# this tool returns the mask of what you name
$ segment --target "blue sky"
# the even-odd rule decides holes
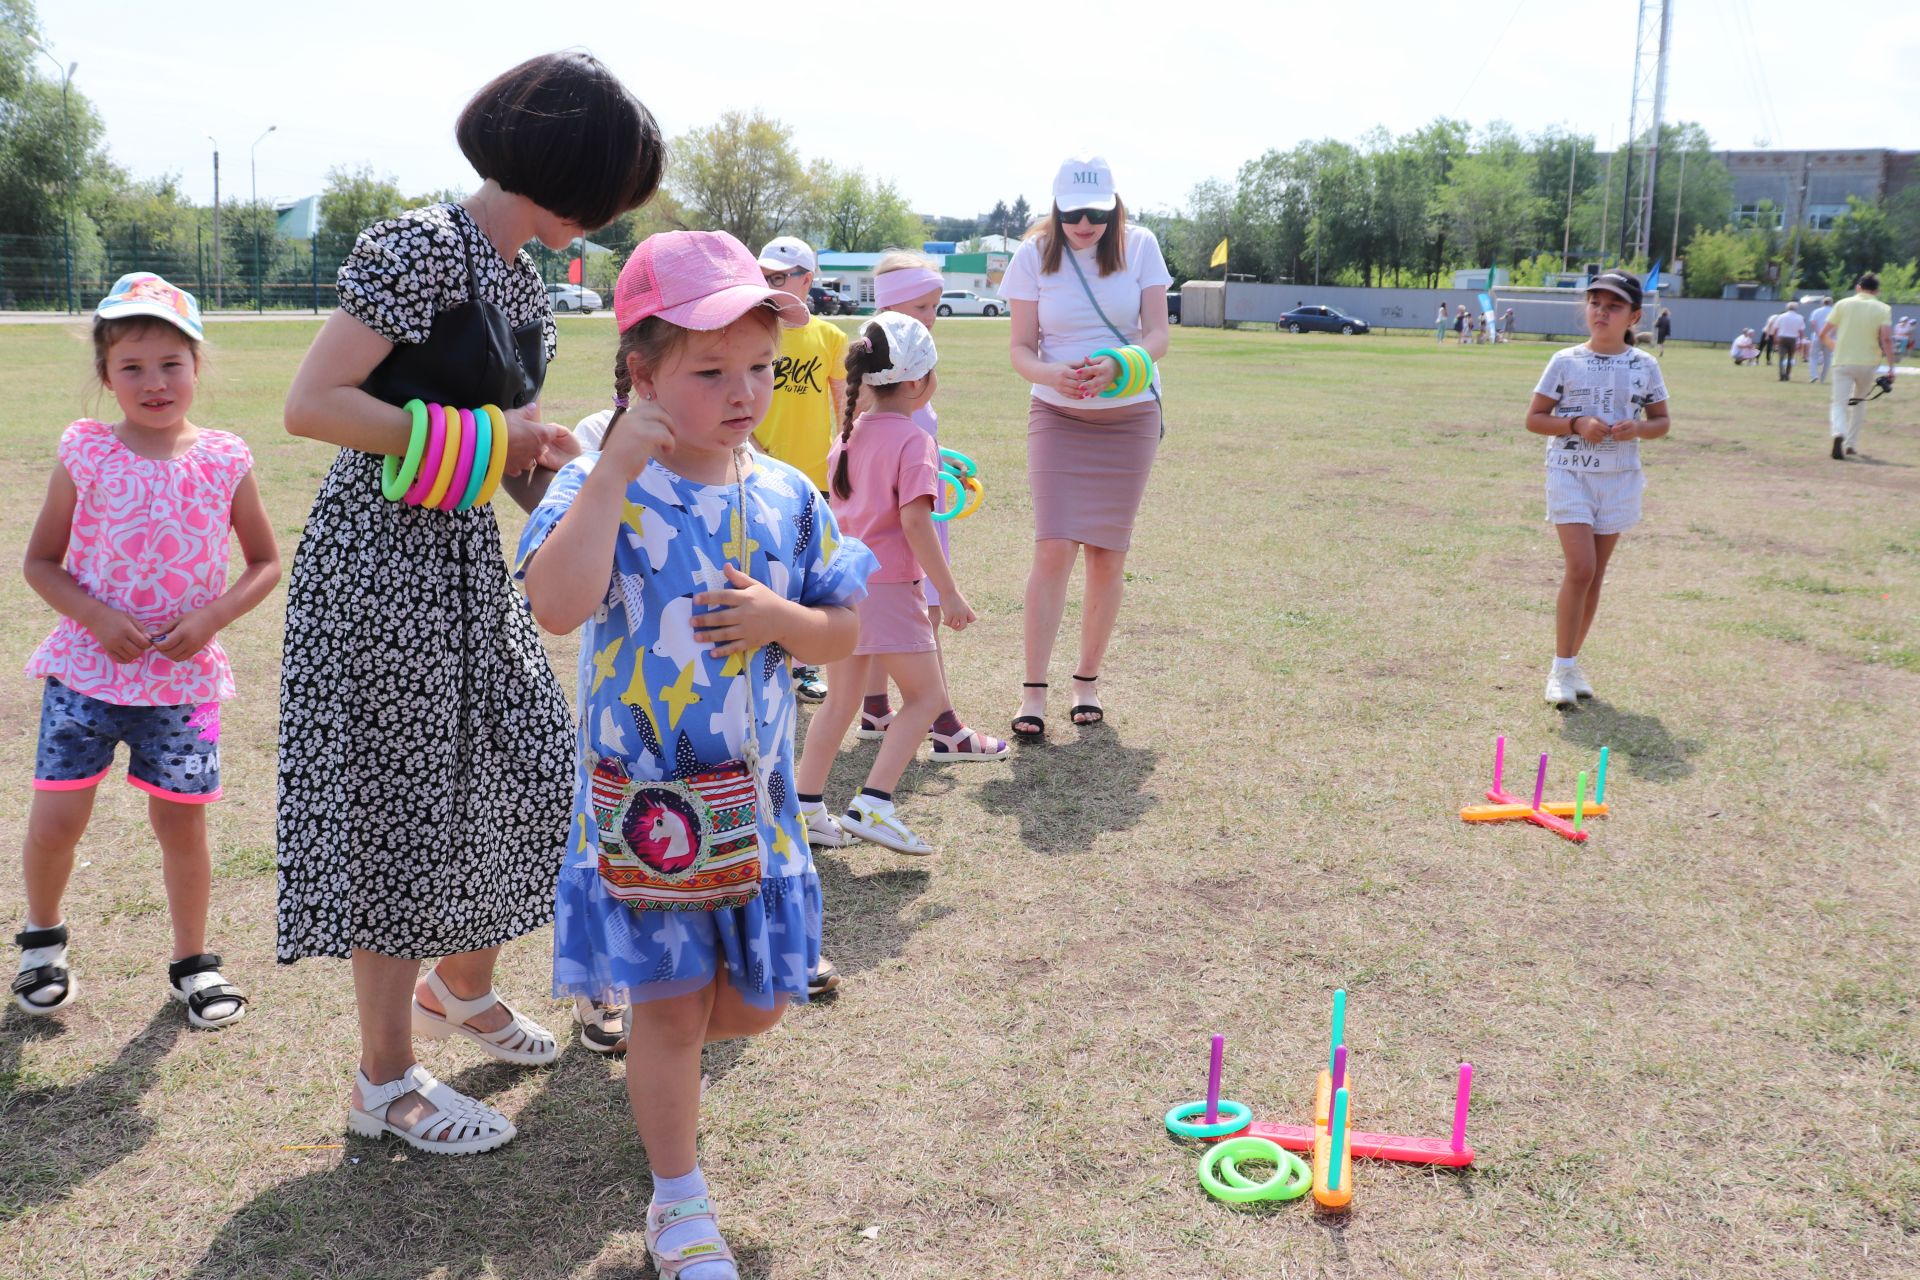
[[[330,165],[369,163],[413,192],[474,183],[450,135],[457,110],[479,84],[523,57],[553,48],[586,46],[616,70],[674,134],[733,110],[759,108],[792,126],[799,152],[893,179],[917,211],[968,215],[1020,194],[1041,202],[1060,157],[1083,148],[1106,153],[1132,205],[1177,205],[1197,180],[1226,176],[1261,151],[1323,136],[1354,139],[1376,124],[1401,132],[1447,113],[1480,124],[1499,117],[1526,131],[1563,123],[1618,142],[1626,131],[1636,0],[1424,0],[1420,3],[1109,3],[1061,7],[949,6],[951,20],[928,20],[929,7],[844,4],[630,4],[627,22],[606,21],[622,5],[577,6],[593,19],[537,21],[573,7],[463,0],[462,4],[342,3],[301,6],[210,0],[162,8],[116,0],[40,0],[45,34],[59,60],[80,62],[75,82],[104,112],[114,157],[140,177],[175,172],[196,199],[211,197],[211,133],[221,143],[223,196],[246,198],[250,146],[270,124],[278,129],[257,146],[260,197],[280,200],[317,192]],[[1668,118],[1699,120],[1722,147],[1920,147],[1920,6],[1883,0],[1676,0]]]

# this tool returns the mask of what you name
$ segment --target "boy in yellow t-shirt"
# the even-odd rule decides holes
[[[849,340],[839,328],[816,314],[805,327],[782,329],[771,406],[752,436],[757,449],[804,472],[823,493],[828,488],[827,457],[844,411],[846,392],[845,356]],[[798,237],[782,236],[771,240],[759,253],[758,262],[768,286],[785,291],[806,304],[817,263],[813,249]],[[810,703],[824,700],[827,686],[817,667],[794,665],[795,696]]]

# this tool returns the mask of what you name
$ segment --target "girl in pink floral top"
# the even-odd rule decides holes
[[[98,787],[121,741],[129,746],[128,782],[149,793],[149,815],[162,852],[174,939],[168,985],[196,1027],[222,1026],[244,1015],[247,1000],[220,974],[221,957],[207,952],[205,936],[211,877],[204,804],[219,797],[219,703],[235,692],[230,667],[216,633],[263,600],[280,577],[279,556],[245,442],[230,433],[200,429],[189,420],[203,334],[195,300],[154,274],[124,276],[98,308],[93,331],[96,373],[124,415],[117,423],[77,420],[61,435],[56,466],[24,559],[26,580],[62,617],[31,657],[26,673],[45,680],[34,796],[24,853],[28,920],[16,940],[24,951],[12,989],[16,1004],[28,1014],[46,1014],[71,1002],[78,989],[68,969],[61,901]],[[247,566],[228,586],[228,539],[237,533]]]

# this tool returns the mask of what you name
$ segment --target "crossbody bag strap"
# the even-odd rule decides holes
[[[1105,314],[1091,288],[1089,283],[1070,246],[1064,246],[1064,255],[1074,270],[1077,278],[1089,302],[1100,320],[1123,346],[1128,344],[1128,338]],[[1157,384],[1150,381],[1148,390],[1162,411],[1161,435],[1165,435],[1164,406]]]
[[[749,719],[749,730],[743,749],[742,757],[752,775],[756,793],[761,802],[763,815],[771,816],[771,805],[760,770],[760,720],[754,688],[755,659],[758,652],[757,648],[743,652],[741,679],[745,681]],[[747,500],[741,456],[743,451],[736,450],[734,457],[737,508],[734,517],[738,524],[733,530],[740,553],[740,572],[751,578],[752,573],[748,539],[748,521]]]

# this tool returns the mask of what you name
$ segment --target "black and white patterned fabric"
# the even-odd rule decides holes
[[[291,567],[283,653],[278,822],[278,958],[285,964],[310,956],[345,957],[354,949],[420,959],[496,946],[551,922],[572,797],[572,728],[565,698],[541,646],[529,609],[512,587],[493,512],[422,510],[382,497],[378,456],[342,449],[321,485]],[[479,233],[463,210],[443,204],[368,229],[341,271],[341,304],[373,329],[397,341],[425,339],[435,308],[467,299],[466,267],[453,236]],[[517,324],[545,316],[549,353],[554,339],[544,291],[524,255],[511,269],[482,241],[471,246],[483,293]]]

